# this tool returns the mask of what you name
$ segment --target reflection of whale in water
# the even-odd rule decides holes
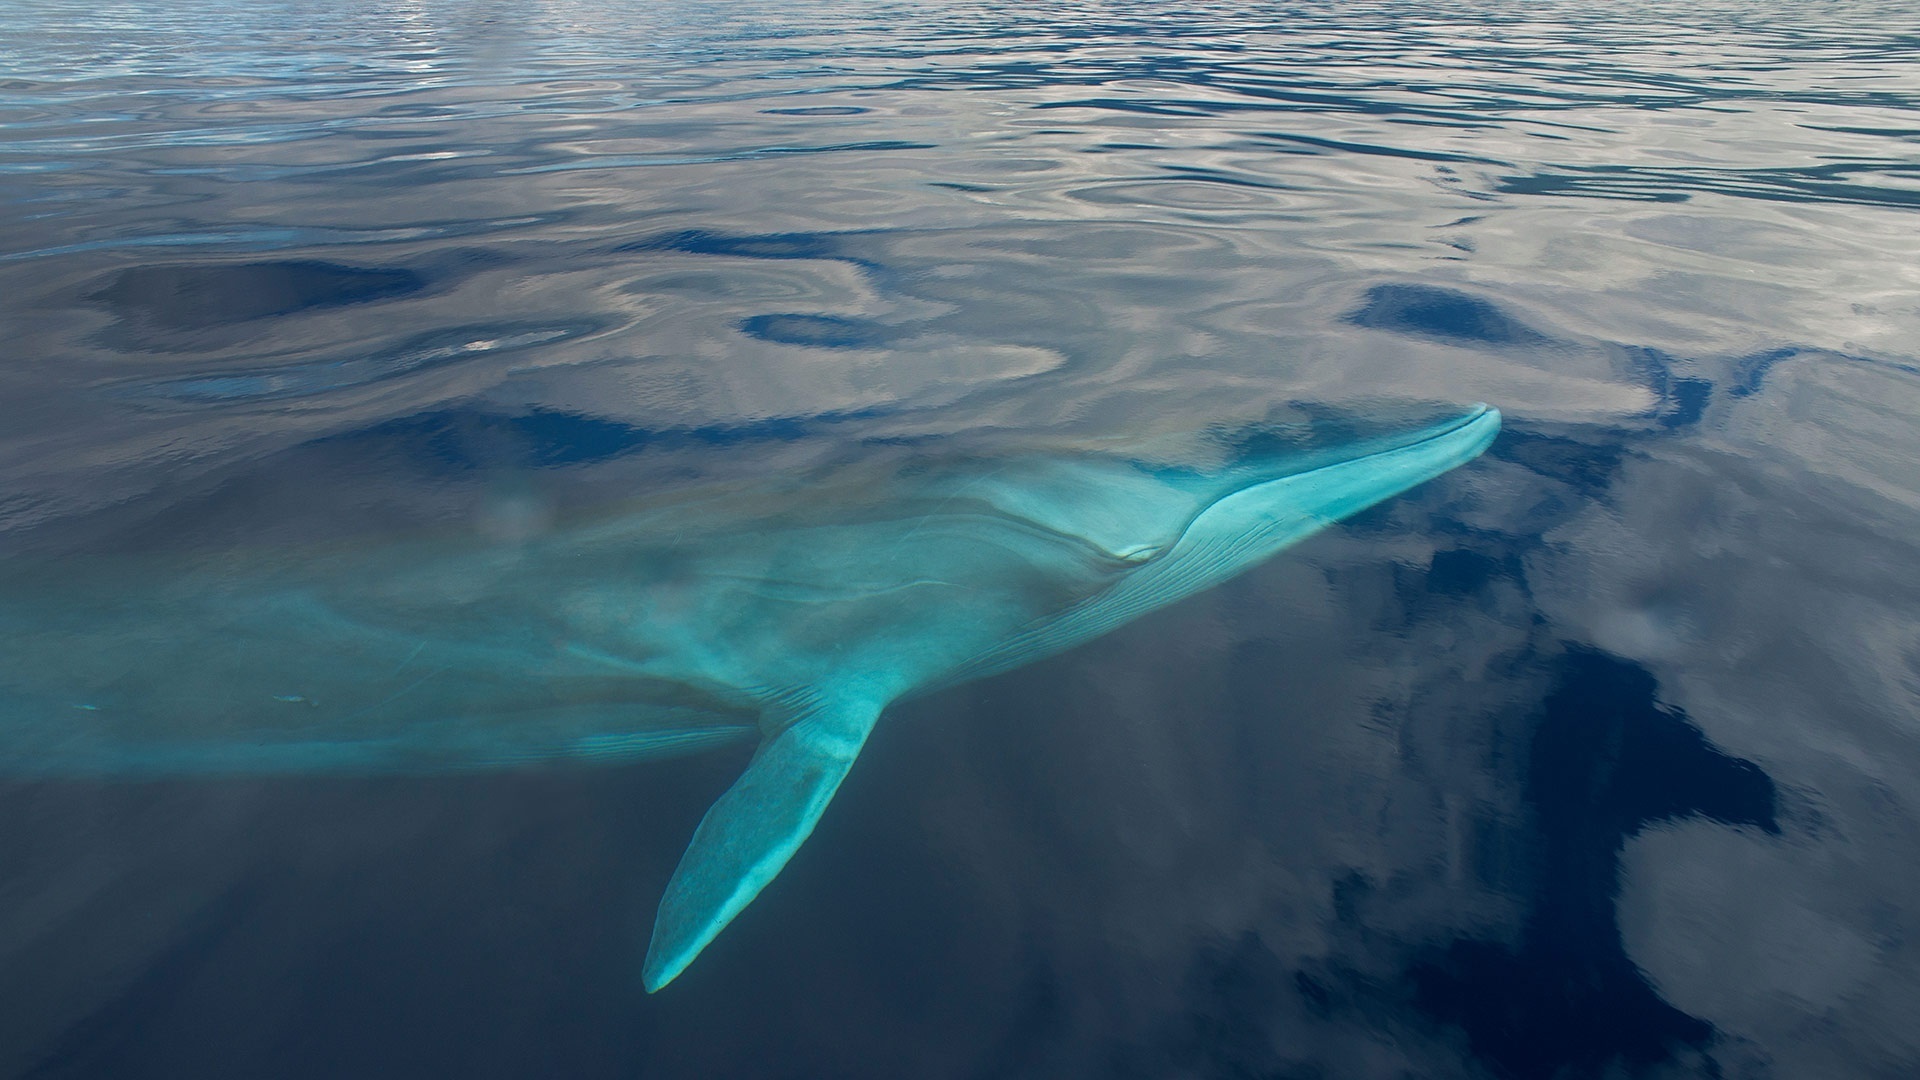
[[[1446,420],[1314,451],[1269,436],[1217,441],[1205,468],[1091,452],[944,461],[910,455],[820,480],[738,483],[500,542],[411,539],[377,547],[224,551],[219,556],[71,559],[29,569],[16,560],[0,581],[0,631],[10,643],[0,670],[0,768],[26,772],[425,771],[557,760],[636,760],[759,737],[753,762],[702,821],[665,893],[644,972],[649,990],[671,981],[780,870],[814,826],[883,709],[898,698],[1019,666],[1098,636],[1142,614],[1223,581],[1314,531],[1478,456],[1499,430],[1498,412],[1479,407]]]

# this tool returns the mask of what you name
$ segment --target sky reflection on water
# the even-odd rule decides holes
[[[886,720],[802,857],[679,984],[650,998],[637,985],[649,914],[689,832],[744,758],[426,780],[6,782],[0,809],[0,1075],[1592,1076],[1885,1077],[1920,1069],[1920,905],[1920,549],[1920,23],[1908,5],[1145,5],[467,3],[95,5],[36,0],[0,12],[0,553],[45,552],[537,522],[552,510],[910,441],[1096,446],[1105,437],[1415,401],[1494,402],[1508,426],[1487,456],[1211,592],[1066,656],[900,708]]]

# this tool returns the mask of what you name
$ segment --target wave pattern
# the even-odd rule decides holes
[[[809,849],[872,891],[782,906],[825,929],[708,969],[746,997],[663,1017],[625,999],[623,866],[676,811],[626,779],[284,793],[0,789],[0,1075],[204,1075],[207,1049],[237,1047],[233,1075],[372,1075],[360,1060],[424,1061],[461,1075],[763,1075],[773,1046],[854,1048],[811,1071],[880,1076],[1915,1075],[1920,853],[1920,593],[1920,20],[1911,1],[1057,0],[995,5],[943,0],[341,0],[13,0],[0,4],[0,555],[352,543],[456,525],[501,543],[650,490],[939,443],[1075,448],[1178,431],[1271,430],[1389,402],[1492,402],[1508,426],[1476,467],[1303,547],[1300,560],[1076,664],[917,706],[937,720],[871,750],[951,763],[908,793],[873,767],[834,804],[883,864]],[[395,854],[359,909],[304,877],[310,862],[361,888],[369,848]],[[480,896],[510,929],[480,942],[448,929]],[[902,929],[914,904],[967,910],[931,919],[952,941]],[[166,859],[123,837],[166,834],[160,806],[183,818]],[[296,989],[260,982],[266,956],[300,968]],[[857,991],[819,993],[828,955]],[[302,844],[354,824],[339,856]],[[184,1004],[223,1002],[219,1037]],[[581,755],[645,756],[617,739]]]

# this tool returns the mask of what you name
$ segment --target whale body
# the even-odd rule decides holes
[[[1173,464],[1119,451],[1011,454],[952,459],[910,454],[833,479],[769,477],[682,494],[513,539],[404,536],[376,545],[282,545],[184,553],[10,560],[0,574],[0,771],[40,775],[432,771],[653,758],[757,739],[753,760],[701,821],[661,900],[642,976],[649,992],[668,984],[773,879],[812,830],[890,702],[1011,669],[1088,641],[1146,613],[1222,582],[1327,525],[1475,458],[1499,431],[1498,411],[1479,407],[1307,454],[1259,439],[1220,440],[1207,464]]]

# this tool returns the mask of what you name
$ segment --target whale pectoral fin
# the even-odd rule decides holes
[[[669,882],[657,915],[642,975],[647,992],[657,991],[678,976],[733,918],[739,914],[780,871],[812,831],[857,756],[882,707],[863,703],[856,705],[812,705],[765,739],[745,771],[707,812]]]

